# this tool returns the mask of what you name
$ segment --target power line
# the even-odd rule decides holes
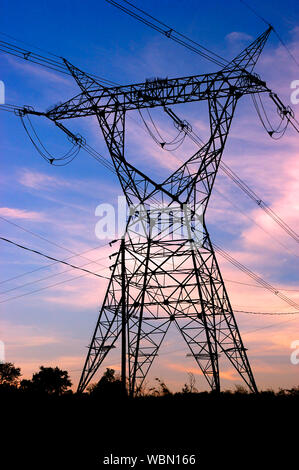
[[[238,187],[265,212],[295,241],[299,244],[299,236],[287,223],[266,204],[246,183],[227,165],[223,161],[220,165],[222,170],[228,177],[234,181]]]
[[[242,334],[242,336],[246,336],[247,335],[261,330],[271,328],[275,326],[287,323],[291,321],[297,320],[293,318],[292,318],[290,319],[268,325],[251,330],[246,332]]]
[[[36,46],[31,43],[21,40],[13,36],[3,32],[0,32],[0,35],[5,36],[17,42],[27,45],[47,54],[52,55],[50,56],[56,57],[60,59],[61,57],[47,50]]]
[[[22,294],[8,298],[9,299],[0,300],[0,303],[5,303],[9,301],[14,300],[21,298],[25,296],[31,295],[35,293],[52,288],[65,283],[73,281],[86,276],[88,274],[84,274],[82,275],[70,278],[67,279],[32,291]],[[241,313],[257,315],[293,315],[299,314],[299,312],[259,312],[239,310],[233,309],[235,313]],[[23,285],[19,287],[24,287],[30,284],[34,283],[34,282]],[[11,289],[11,290],[4,292],[0,293],[3,294],[10,291],[15,289]],[[51,276],[46,277],[46,278],[40,280],[44,280],[50,278]],[[70,270],[66,271],[61,272],[63,273],[59,273],[57,274],[62,274],[68,271]],[[88,263],[86,264],[90,264],[92,263]]]
[[[283,294],[269,283],[259,276],[254,273],[248,268],[239,262],[235,259],[222,248],[218,245],[213,242],[213,246],[215,250],[223,257],[232,264],[244,273],[253,279],[258,283],[284,301],[297,310],[299,310],[299,305],[295,302]]]
[[[136,19],[142,23],[159,32],[178,43],[182,45],[193,52],[214,63],[222,67],[223,67],[229,62],[217,54],[206,48],[200,44],[190,39],[186,36],[180,33],[173,28],[163,23],[151,15],[142,10],[131,3],[124,0],[123,1],[131,6],[136,10],[140,12],[143,16],[135,12],[113,0],[106,0],[107,2],[121,10],[130,16]]]
[[[21,230],[30,234],[48,243],[72,254],[76,256],[78,256],[88,261],[95,262],[86,257],[81,254],[77,254],[71,250],[46,238],[46,237],[40,235],[30,230],[25,228],[18,224],[7,219],[0,215],[0,219],[16,227]],[[100,266],[104,266],[102,265],[100,264]]]
[[[41,270],[49,268],[57,264],[58,264],[58,262],[54,262],[40,267],[12,277],[4,280],[0,281],[0,285],[14,280],[24,276],[27,275],[34,273]],[[68,260],[76,257],[83,254],[88,253],[95,250],[103,248],[109,244],[107,244],[102,246],[98,246],[94,248],[86,250],[85,251],[66,258],[62,261],[66,261]],[[100,259],[107,259],[105,258],[104,257]]]
[[[299,258],[299,255],[291,250],[283,243],[277,238],[269,231],[267,230],[261,225],[255,221],[253,217],[251,217],[248,213],[243,210],[229,198],[220,191],[218,189],[214,188],[214,192],[218,194],[222,198],[239,211],[243,216],[247,218],[261,230],[265,233],[275,241],[289,253],[294,256],[298,258]]]
[[[261,284],[266,288],[272,292],[290,305],[294,307],[299,309],[299,305],[294,302],[290,299],[282,294],[265,280],[258,276],[243,265],[237,261],[230,255],[221,248],[214,243],[213,244],[215,250],[221,254],[225,258],[230,262]],[[16,243],[6,238],[0,237],[1,240],[5,241],[25,250],[29,251],[60,263],[65,264],[69,266],[74,269],[77,269],[96,276],[102,278],[109,279],[109,278],[77,266],[73,265],[61,260],[58,260],[45,254]],[[267,315],[275,315],[294,314],[299,312],[288,313],[282,312],[255,312],[239,310],[236,310],[236,312],[245,313]],[[31,292],[34,293],[47,288],[52,287],[51,285]],[[9,299],[5,299],[3,302],[17,298],[21,296],[17,296]],[[53,285],[53,286],[61,284],[57,283]],[[27,293],[23,295],[28,295],[31,293]],[[67,280],[62,282],[67,282]],[[30,283],[24,285],[30,284]]]
[[[71,265],[70,265],[70,266],[74,267]],[[20,246],[19,244],[18,246]],[[32,249],[31,251],[33,251]],[[51,259],[51,258],[50,257],[50,259]],[[65,264],[66,264],[66,263],[65,262]],[[78,268],[78,267],[77,266],[77,268]]]
[[[37,250],[35,250],[19,244],[11,240],[7,239],[3,237],[0,237],[0,240],[4,241],[18,247],[22,249],[39,255],[46,258],[65,265],[69,266],[74,269],[80,270],[98,277],[108,279],[110,279],[105,276],[103,276],[88,270],[79,267],[66,262],[67,261],[60,260],[51,256],[45,254]]]
[[[239,281],[227,279],[223,279],[227,282],[234,283],[247,286],[258,288],[264,288],[263,286],[259,285],[257,285],[246,283]],[[290,292],[299,292],[299,289],[287,289],[280,287],[275,287],[279,290]]]
[[[268,26],[273,26],[264,18],[252,7],[246,2],[244,0],[240,0],[240,2],[244,5],[260,19]]]
[[[299,64],[297,60],[293,54],[290,49],[283,40],[275,28],[273,28],[274,32],[281,43],[286,50],[290,57],[299,68]]]
[[[295,315],[299,314],[299,311],[291,312],[259,312],[253,311],[235,310],[234,308],[234,312],[241,313],[257,315]]]
[[[275,28],[264,18],[251,6],[246,2],[244,0],[240,0],[240,2],[250,10],[256,16],[269,26],[272,26],[272,28],[277,37],[283,46],[286,50],[290,57],[299,68],[299,64],[295,57],[289,48],[283,40]]]
[[[256,194],[255,191],[250,188],[247,183],[243,180],[226,164],[222,161],[219,165],[221,169],[242,191],[277,223],[293,240],[299,243],[299,235],[277,214],[263,201],[261,197]],[[197,146],[201,148],[203,141],[193,130],[186,128],[186,133]]]
[[[0,51],[4,52],[11,55],[15,56],[45,67],[51,70],[62,73],[66,75],[72,75],[68,69],[60,56],[59,60],[44,56],[31,50],[25,49],[14,44],[10,43],[6,41],[0,40]],[[116,86],[115,82],[105,79],[94,74],[89,74],[89,76],[106,86]],[[53,56],[59,58],[55,54],[49,53]]]
[[[224,162],[220,162],[220,167],[225,173],[228,176],[257,204],[287,233],[297,242],[299,242],[299,235],[290,227],[271,209],[267,205],[241,178],[236,175],[231,168],[229,168]],[[108,159],[104,157],[85,143],[83,138],[81,146],[94,158],[114,173],[116,173],[115,169]],[[189,137],[198,145],[200,145],[199,141],[203,141],[194,132],[189,130],[188,133]],[[17,109],[22,110],[22,108],[17,106],[9,105],[2,105],[0,109],[11,111]]]
[[[59,273],[54,273],[45,277],[32,281],[26,283],[9,289],[4,291],[0,292],[0,296],[1,295],[20,289],[36,283],[44,281],[54,277],[59,276],[66,273],[72,271],[72,267],[71,269],[67,269],[63,271],[57,272]],[[77,267],[80,268],[92,264],[97,264],[97,261],[105,258],[100,258],[86,263],[85,263]],[[104,271],[102,270],[107,269],[110,267],[104,267],[99,271]]]
[[[69,279],[55,283],[55,284],[50,285],[22,294],[13,297],[7,298],[9,299],[0,300],[0,303],[5,303],[9,301],[18,299],[47,289],[58,286],[65,283],[87,276],[89,274],[85,274],[78,276],[74,277],[71,279]],[[91,272],[91,274],[101,277],[105,277],[103,276],[101,276]]]

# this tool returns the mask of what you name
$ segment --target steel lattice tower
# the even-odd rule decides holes
[[[48,111],[45,115],[63,128],[60,120],[93,115],[97,118],[128,204],[131,209],[125,234],[121,241],[120,248],[116,254],[111,277],[91,341],[79,385],[78,392],[84,390],[120,336],[122,340],[122,376],[124,384],[127,371],[130,395],[134,394],[143,383],[171,323],[175,323],[212,390],[220,391],[219,368],[219,354],[225,355],[252,392],[258,391],[214,251],[205,223],[205,214],[238,100],[244,95],[270,91],[262,80],[252,72],[271,30],[271,26],[248,47],[226,66],[216,73],[150,82],[126,86],[106,87],[65,60],[66,65],[81,89],[81,93],[70,100]],[[163,182],[159,184],[129,163],[125,157],[125,116],[129,110],[167,106],[206,99],[209,108],[210,138],[202,147]],[[202,230],[197,223],[198,207],[202,207]],[[186,216],[183,223],[179,215],[183,209]],[[186,230],[182,237],[182,224]],[[140,227],[137,233],[136,224]]]

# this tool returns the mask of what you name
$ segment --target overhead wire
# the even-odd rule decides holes
[[[254,273],[246,267],[236,260],[230,255],[222,248],[218,245],[213,242],[213,246],[216,251],[228,261],[234,265],[243,272],[248,275],[252,278],[257,282],[280,298],[284,301],[298,310],[299,310],[299,305],[290,299],[262,278]],[[109,279],[108,277],[99,274],[81,267],[74,265],[45,254],[41,252],[19,244],[9,239],[0,236],[0,240],[7,242],[11,244],[27,251],[37,254],[46,258],[66,265],[74,269],[80,270],[86,273],[102,278]],[[238,312],[258,314],[275,314],[275,312],[257,312],[239,311]],[[278,314],[290,314],[288,313],[282,313],[276,313]],[[93,263],[93,261],[87,264]],[[103,269],[107,269],[106,267]]]
[[[289,120],[287,118],[286,121],[285,125],[281,130],[281,126],[285,118],[285,116],[281,115],[281,120],[277,128],[275,129],[274,130],[273,126],[269,120],[269,119],[261,99],[259,92],[257,95],[259,97],[257,98],[256,98],[254,94],[251,95],[252,100],[257,113],[263,127],[271,138],[275,140],[278,140],[283,137],[287,129],[289,124]],[[270,129],[268,129],[263,118],[262,114],[260,110],[260,106],[261,107],[262,111]],[[260,105],[259,105],[257,100],[258,99],[260,103]],[[275,135],[278,134],[277,138]]]
[[[186,36],[180,33],[173,28],[163,23],[151,15],[142,10],[131,3],[124,0],[123,1],[127,4],[131,6],[136,10],[140,12],[143,16],[131,10],[124,5],[112,0],[106,0],[107,2],[121,10],[130,16],[136,19],[142,23],[161,33],[167,37],[182,45],[193,52],[214,63],[222,67],[228,64],[227,60],[198,43],[190,39]]]
[[[298,304],[283,294],[275,287],[253,272],[248,268],[234,258],[221,247],[213,241],[213,246],[216,252],[217,252],[224,258],[244,273],[253,279],[258,283],[284,301],[297,310],[299,310],[299,304]]]
[[[157,128],[149,111],[150,110],[147,110],[152,123],[154,128],[158,134],[161,140],[158,140],[157,138],[151,130],[144,117],[141,110],[139,108],[138,110],[139,114],[146,129],[149,134],[154,141],[162,148],[167,151],[168,151],[167,146],[176,146],[175,148],[171,148],[172,152],[176,150],[182,145],[184,141],[187,133],[180,129],[177,135],[177,136],[172,139],[173,140],[167,142],[161,135]],[[182,134],[183,132],[183,137],[178,137]]]
[[[52,53],[46,52],[57,58],[60,60],[53,59],[37,53],[31,50],[25,49],[14,44],[10,43],[6,41],[0,40],[0,51],[4,52],[11,55],[15,56],[45,67],[52,70],[62,73],[66,75],[72,76],[70,70],[66,66],[62,58]],[[106,86],[115,86],[116,83],[94,74],[88,74],[93,78],[99,82]],[[22,42],[22,41],[14,39],[15,41]],[[34,46],[35,49],[41,49]],[[1,32],[0,32],[0,34],[6,34]]]
[[[71,163],[78,154],[80,150],[80,143],[75,143],[69,151],[62,157],[55,157],[49,153],[39,138],[27,113],[25,116],[29,123],[31,129],[33,133],[33,136],[30,132],[29,129],[24,120],[24,116],[20,113],[20,118],[23,126],[30,140],[38,152],[42,157],[45,160],[49,163],[53,165],[60,166],[64,166],[67,164]],[[65,163],[57,164],[56,161],[59,161],[67,159],[69,160]]]
[[[256,315],[273,315],[277,316],[284,315],[295,315],[299,314],[299,311],[291,312],[264,312],[248,311],[233,309],[235,311],[233,312],[242,313]]]
[[[116,3],[114,2],[109,2],[112,3]],[[130,2],[125,2],[128,3]],[[24,58],[25,58],[25,57],[24,56]]]
[[[30,281],[21,285],[16,286],[12,288],[8,289],[4,291],[0,291],[0,295],[6,294],[13,291],[26,287],[30,285],[45,281],[51,278],[56,277],[71,271],[74,268],[72,267],[69,269],[67,269],[63,271],[46,276],[42,278],[36,279],[32,281]],[[90,261],[78,266],[78,268],[80,268],[93,264],[98,264],[98,261],[102,260],[107,258],[105,258],[101,257],[94,260],[95,261]],[[107,267],[102,268],[98,271],[102,271],[105,269],[109,269],[108,265]],[[72,279],[71,277],[70,280]]]
[[[40,51],[60,59],[61,57],[58,55],[43,48],[38,47],[35,45],[26,41],[21,40],[13,36],[3,32],[0,32],[0,35],[5,36],[13,40],[13,41],[21,43],[34,48]]]
[[[257,17],[263,21],[266,25],[271,26],[274,32],[281,43],[288,53],[290,57],[299,68],[299,63],[289,48],[283,40],[277,30],[263,17],[250,5],[245,1],[244,0],[240,0],[240,2],[244,5]]]
[[[45,241],[50,244],[66,251],[77,257],[80,257],[88,261],[90,261],[94,262],[94,261],[81,255],[85,253],[79,254],[78,254],[66,247],[51,240],[24,227],[14,222],[13,222],[2,216],[0,216],[0,219],[13,226],[14,226],[23,231],[30,234],[39,239]],[[107,245],[102,246],[97,248],[102,248],[103,247]],[[96,249],[98,249],[96,248],[92,249]]]
[[[11,297],[7,299],[0,300],[0,303],[4,303],[24,297],[39,292],[70,282],[84,277],[88,275],[88,273],[78,276],[74,277],[73,278],[61,281],[58,282],[38,289]]]
[[[38,271],[44,270],[54,266],[55,265],[59,264],[58,260],[57,262],[51,263],[34,269],[17,275],[4,280],[0,281],[0,285],[7,283],[25,276],[28,275],[32,274]],[[103,246],[90,249],[86,250],[85,251],[78,254],[73,255],[63,259],[63,261],[67,261],[67,260],[75,258],[89,252],[100,249],[105,247],[107,245],[103,245]],[[106,257],[101,258],[106,260]]]
[[[273,220],[281,226],[295,241],[299,242],[299,235],[293,230],[271,209],[258,196],[249,188],[247,184],[243,181],[225,164],[221,161],[220,167],[244,192],[266,212],[271,216]],[[108,160],[93,149],[89,146],[83,141],[81,145],[89,154],[102,163],[107,169],[111,170],[115,173],[114,167]],[[5,105],[10,108],[6,109],[2,105],[0,108],[6,110],[10,110],[21,109],[23,108],[11,105]],[[189,130],[188,136],[192,138],[190,131]],[[197,140],[194,142],[198,144]],[[160,145],[157,141],[156,143]],[[103,162],[101,162],[102,158]]]
[[[269,26],[273,26],[264,18],[251,6],[246,2],[244,0],[240,0],[240,2],[244,5],[250,10],[262,21],[267,25]]]
[[[252,330],[242,333],[242,337],[246,336],[249,334],[255,333],[255,332],[266,329],[274,327],[278,325],[285,324],[290,322],[296,320],[296,318],[290,318],[292,319],[285,320],[268,325],[256,328]]]
[[[239,281],[229,279],[225,279],[224,278],[225,282],[228,282],[243,285],[252,287],[257,288],[264,288],[263,286],[259,285],[252,284],[246,283]],[[287,289],[283,287],[275,287],[279,290],[290,292],[299,292],[299,289]]]
[[[279,215],[275,212],[254,192],[240,177],[236,175],[236,173],[223,162],[221,162],[220,166],[223,172],[239,186],[242,191],[248,196],[265,212],[295,241],[299,244],[299,236]]]
[[[225,163],[222,160],[219,165],[219,166],[224,173],[254,202],[265,212],[271,217],[273,221],[279,225],[293,240],[299,243],[299,235],[275,212],[263,201],[261,197],[256,194],[254,190],[251,189],[247,183],[243,180]],[[193,131],[195,130],[186,128],[186,133],[197,146],[201,147],[204,143],[202,139]],[[157,140],[154,141],[158,144]]]
[[[274,27],[273,30],[279,40],[289,55],[290,57],[294,62],[297,66],[298,67],[299,67],[299,63],[295,57],[290,49],[283,40],[278,32]]]
[[[221,198],[225,200],[231,205],[239,211],[243,216],[247,218],[253,223],[261,230],[274,240],[290,254],[295,257],[299,258],[299,254],[295,253],[294,251],[290,250],[288,246],[283,243],[269,231],[267,230],[245,211],[243,210],[233,201],[216,188],[214,188],[214,193],[218,194]]]
[[[33,249],[17,243],[11,240],[4,237],[0,237],[0,241],[1,240],[17,247],[27,251],[31,252],[48,259],[68,266],[74,269],[80,270],[98,277],[108,279],[107,277],[93,272],[69,263],[63,260],[61,260],[46,254],[38,250]]]

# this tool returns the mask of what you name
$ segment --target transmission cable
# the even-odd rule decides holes
[[[297,310],[299,310],[299,306],[297,303],[290,299],[262,278],[254,273],[248,268],[239,262],[228,253],[222,248],[218,245],[213,242],[213,246],[215,250],[223,257],[232,264],[244,273],[246,274],[264,287],[268,290]]]
[[[291,312],[259,312],[253,311],[235,310],[234,308],[234,312],[241,313],[256,315],[271,315],[277,316],[286,315],[295,315],[299,314],[299,311]]]
[[[222,162],[220,165],[221,168],[243,191],[266,212],[272,217],[275,222],[279,224],[297,243],[299,239],[299,235],[295,232],[276,214],[257,196],[255,194],[229,167]],[[112,170],[115,174],[116,173],[114,168],[106,158],[102,156],[97,152],[89,146],[83,143],[82,141],[81,145],[87,152],[101,163],[107,168]],[[24,108],[20,107],[11,105],[1,105],[0,108],[7,111],[13,111],[18,110],[20,111]],[[294,116],[293,115],[293,119],[297,122]],[[195,139],[195,143],[199,144]],[[101,159],[105,160],[102,163]],[[191,136],[189,131],[189,136]]]
[[[156,125],[152,117],[148,111],[149,116],[153,125],[161,140],[158,140],[151,130],[146,121],[140,109],[138,109],[139,114],[141,118],[146,129],[151,137],[155,142],[158,145],[162,148],[167,151],[169,151],[170,150],[165,147],[170,146],[176,146],[175,148],[171,148],[172,152],[178,149],[183,143],[185,139],[187,133],[180,129],[177,135],[177,136],[173,138],[174,139],[168,142],[164,139],[163,138],[158,130]],[[180,137],[182,133],[183,133],[183,137]]]
[[[56,260],[57,259],[51,258],[48,259],[52,259]],[[60,262],[58,259],[57,262]],[[19,245],[18,245],[18,246],[22,247]],[[69,263],[64,263],[67,264]],[[72,266],[71,264],[70,266]],[[102,275],[101,277],[103,277]],[[111,3],[111,2],[110,1],[110,3]],[[25,57],[24,56],[24,58],[25,58]],[[25,247],[25,249],[26,249],[26,248]],[[78,268],[78,267],[77,266],[77,268]],[[93,274],[94,274],[94,273],[93,272]]]
[[[28,50],[6,41],[0,40],[0,51],[4,52],[11,55],[15,56],[45,67],[52,70],[68,75],[72,76],[70,71],[66,66],[61,57],[59,61],[52,58],[46,57],[33,51]],[[115,82],[105,79],[94,74],[88,74],[88,75],[106,86],[114,86],[117,84]],[[48,53],[56,57],[59,57],[54,54]]]
[[[77,254],[71,250],[57,243],[50,240],[45,237],[34,232],[26,228],[25,228],[18,224],[7,219],[0,215],[0,219],[22,230],[23,231],[28,233],[46,242],[63,250],[68,252],[77,257],[80,257],[88,261],[93,262],[95,262],[94,261],[87,258],[81,254]],[[103,245],[101,248],[105,247],[107,245]],[[96,249],[95,247],[93,250]],[[99,264],[102,266],[104,265]],[[87,250],[90,251],[92,250]]]
[[[246,283],[239,281],[229,279],[225,279],[224,278],[225,282],[228,282],[243,285],[252,287],[257,288],[264,288],[263,286],[259,285],[252,284]],[[299,292],[299,289],[288,289],[281,287],[275,287],[279,290],[290,292]]]
[[[0,296],[1,295],[20,289],[21,289],[30,285],[47,280],[51,278],[56,277],[71,271],[74,268],[70,268],[60,272],[51,274],[42,278],[32,281],[30,281],[21,285],[17,286],[14,287],[0,292]],[[105,257],[106,258],[100,257],[102,258],[97,258],[96,260],[87,262],[77,267],[81,268],[91,264],[99,264],[98,261],[99,261],[107,258]],[[99,271],[103,271],[105,269],[109,269],[109,266],[108,266],[99,270]]]
[[[266,25],[271,26],[274,32],[281,43],[286,50],[290,57],[299,68],[299,64],[295,57],[289,48],[283,40],[280,35],[274,27],[264,18],[251,6],[246,2],[244,0],[240,0],[240,2],[253,12],[253,14],[263,21]]]
[[[54,262],[38,268],[36,268],[32,270],[9,278],[2,281],[0,281],[0,285],[17,279],[22,277],[36,272],[41,270],[46,269],[58,264],[60,262]],[[63,261],[68,261],[66,260],[72,259],[95,250],[103,248],[108,244],[105,245],[96,247],[91,249],[85,250],[85,251],[78,254],[73,255],[63,259]],[[101,258],[106,260],[106,257]]]
[[[0,301],[2,303],[12,300],[17,299],[24,296],[30,295],[43,290],[54,287],[61,284],[86,276],[86,274],[82,275],[84,276],[73,277],[69,279],[61,281],[57,283],[37,289],[33,291],[29,292],[5,299]],[[259,315],[291,315],[298,314],[299,312],[255,312],[251,311],[237,310],[233,309],[234,312],[241,313],[245,313]],[[68,265],[73,268],[81,270],[88,274],[92,274],[109,280],[110,278],[105,277],[77,266],[71,265],[67,263],[63,263]],[[238,269],[240,264],[226,253],[224,250],[214,244],[216,251],[222,250],[222,257],[224,253],[230,257],[229,261],[234,260],[233,264],[238,263]],[[284,297],[281,293],[280,298],[281,298],[292,306],[297,305],[290,299],[285,296]],[[262,282],[264,288],[266,281],[251,272],[251,274],[255,276],[255,279],[259,278],[258,282]],[[3,238],[1,236],[0,239],[7,241],[21,248],[28,249],[27,248]],[[29,249],[29,251],[48,257],[48,256],[34,250]],[[273,291],[274,287],[267,283],[269,290]],[[247,275],[249,271],[248,268],[242,265],[245,270]],[[32,283],[28,283],[23,286],[19,287],[24,287]],[[51,275],[46,278],[40,280],[43,280],[52,277]],[[85,264],[93,264],[92,260],[91,262]],[[57,260],[58,262],[62,262],[61,260]],[[276,290],[276,295],[278,295]]]
[[[60,260],[49,255],[47,255],[41,252],[17,243],[9,239],[0,236],[0,240],[4,241],[18,247],[22,249],[39,255],[50,260],[66,265],[74,269],[80,270],[98,277],[108,279],[107,277],[79,267],[62,260]]]
[[[242,191],[252,200],[265,212],[295,241],[299,244],[299,235],[277,214],[251,189],[246,182],[241,179],[229,166],[222,161],[219,165],[221,169]],[[187,129],[187,134],[195,144],[201,148],[204,143],[202,139],[192,130]]]
[[[20,118],[23,126],[30,140],[38,152],[42,157],[45,160],[52,165],[59,166],[64,166],[72,162],[78,154],[80,150],[80,143],[75,143],[69,151],[62,157],[55,157],[49,154],[49,153],[45,148],[38,136],[32,124],[28,114],[25,115],[30,125],[31,131],[32,129],[33,135],[30,131],[24,120],[24,116],[20,113]],[[65,163],[57,164],[56,161],[63,160],[67,160],[65,159],[69,160]]]
[[[257,113],[263,127],[272,139],[277,140],[283,137],[287,129],[289,122],[288,118],[287,120],[286,118],[286,124],[281,130],[281,126],[284,120],[285,116],[283,114],[281,117],[281,121],[276,129],[274,129],[268,117],[265,109],[263,104],[261,100],[260,94],[258,92],[258,99],[260,103],[261,104],[258,104],[257,99],[253,93],[251,96],[252,100]],[[268,129],[263,118],[260,108],[261,108],[265,118],[267,122],[270,129]],[[275,137],[276,134],[278,134],[278,137]]]
[[[125,6],[118,3],[118,2],[111,0],[106,0],[107,2],[121,10],[130,16],[136,19],[142,23],[161,33],[167,37],[184,46],[191,51],[216,64],[223,67],[229,62],[217,54],[214,53],[200,44],[190,39],[186,36],[180,33],[173,28],[161,22],[160,21],[134,5],[131,3],[124,0],[123,1],[144,15],[143,17],[134,11],[131,10]],[[149,19],[147,18],[151,18],[154,22]]]
[[[37,289],[36,290],[14,296],[7,299],[1,300],[0,299],[0,303],[5,303],[9,301],[18,299],[47,289],[58,286],[71,281],[76,280],[83,277],[87,276],[89,274],[82,274],[82,275],[74,277],[70,279],[65,280]],[[103,276],[97,275],[100,277],[105,277]],[[96,273],[92,273],[90,274],[94,274]],[[108,279],[110,278],[105,278]]]

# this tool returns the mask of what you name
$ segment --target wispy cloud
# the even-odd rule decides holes
[[[50,176],[49,174],[43,173],[36,171],[27,169],[23,169],[20,173],[19,180],[20,184],[28,188],[39,190],[52,190],[63,187],[66,188],[71,187],[71,183],[64,179],[60,177],[54,176]]]
[[[226,39],[231,42],[237,42],[253,40],[253,37],[250,35],[246,33],[237,31],[234,31],[226,35]]]
[[[58,84],[70,85],[71,79],[57,72],[57,74],[54,70],[48,69],[42,66],[39,66],[33,63],[27,62],[23,60],[10,57],[5,57],[9,64],[17,70],[24,74],[36,77],[43,80]]]
[[[0,207],[0,216],[13,219],[25,219],[35,221],[41,221],[44,219],[44,215],[42,213],[33,211],[29,211],[24,209],[12,208],[4,207]]]

